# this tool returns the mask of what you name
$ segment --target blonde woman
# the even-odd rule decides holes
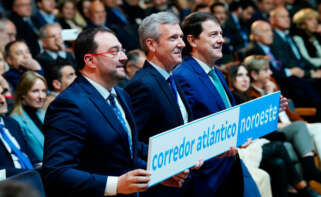
[[[32,71],[26,71],[21,78],[16,88],[16,94],[14,106],[11,116],[13,118],[18,122],[22,130],[25,139],[27,143],[31,150],[37,158],[42,161],[43,155],[44,136],[43,131],[43,123],[44,119],[45,111],[41,109],[45,101],[47,94],[47,86],[45,78],[38,74]]]

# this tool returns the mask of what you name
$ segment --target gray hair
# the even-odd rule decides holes
[[[139,36],[139,41],[142,48],[145,52],[149,52],[145,44],[146,39],[150,38],[156,41],[158,41],[159,38],[161,34],[159,27],[160,24],[179,24],[179,20],[173,13],[167,12],[158,12],[160,13],[153,14],[145,18],[140,25],[138,30]]]
[[[51,23],[53,24],[48,24],[43,26],[43,27],[40,28],[39,33],[39,37],[41,38],[45,38],[47,37],[47,33],[46,32],[48,28],[55,27],[59,27],[61,28],[60,24],[56,23]]]

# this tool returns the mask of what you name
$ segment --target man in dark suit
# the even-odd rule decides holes
[[[17,31],[17,39],[21,39],[25,40],[34,58],[38,55],[40,51],[40,47],[38,41],[38,33],[39,33],[37,28],[31,19],[32,9],[32,4],[31,0],[14,0],[12,3],[12,13],[9,17],[10,20],[15,24]]]
[[[128,95],[120,89],[114,87],[119,81],[125,77],[124,64],[127,58],[119,41],[109,29],[101,28],[91,28],[81,32],[75,43],[75,54],[81,75],[64,91],[58,96],[48,108],[45,120],[45,136],[43,178],[49,196],[86,196],[101,197],[107,195],[114,195],[121,196],[125,194],[135,197],[137,192],[145,191],[147,189],[150,173],[143,168],[147,167],[141,157],[147,155],[146,147],[137,140],[135,123]],[[163,183],[173,186],[180,186],[187,174],[180,174],[174,178]]]
[[[271,46],[271,50],[274,55],[275,53],[275,58],[282,62],[286,68],[296,68],[297,72],[299,73],[298,77],[302,78],[304,77],[310,79],[321,79],[321,69],[315,69],[313,65],[310,64],[302,58],[300,52],[295,43],[289,34],[290,24],[291,26],[291,20],[289,16],[289,13],[285,7],[278,7],[271,11],[270,18],[270,22],[273,29],[273,42]]]
[[[36,0],[36,2],[38,9],[36,13],[32,16],[32,19],[36,27],[39,29],[45,25],[48,24],[52,24],[58,22],[58,21],[54,13],[56,6],[56,1],[54,0]]]
[[[239,51],[240,57],[245,57],[251,55],[265,55],[269,56],[270,62],[270,67],[273,73],[272,75],[276,80],[282,92],[286,97],[291,98],[296,106],[307,107],[314,107],[318,108],[316,118],[319,122],[321,119],[321,97],[319,92],[314,85],[301,76],[304,76],[304,71],[296,67],[287,67],[287,62],[282,62],[276,58],[276,51],[272,52],[271,45],[273,42],[273,34],[272,29],[270,24],[264,21],[257,21],[252,24],[251,29],[251,41],[250,45],[246,48]]]
[[[55,24],[48,24],[44,26],[40,29],[40,40],[42,44],[44,51],[41,53],[36,57],[39,62],[44,70],[46,70],[46,67],[54,62],[60,61],[67,62],[71,65],[76,69],[76,63],[74,58],[73,55],[65,50],[64,42],[63,42],[61,33],[62,31],[61,26],[57,23],[53,23]]]
[[[11,176],[33,168],[33,163],[36,167],[40,161],[35,160],[35,156],[33,154],[29,149],[24,138],[23,137],[21,129],[18,124],[15,120],[5,115],[8,111],[7,106],[6,99],[4,95],[7,90],[3,89],[0,85],[0,126],[1,124],[0,133],[0,158],[1,156],[0,165],[0,169],[6,169],[6,178]],[[19,160],[19,158],[16,153],[19,152],[25,156],[23,161]],[[25,166],[22,162],[26,162],[30,166]]]
[[[222,34],[222,30],[216,18],[212,15],[205,13],[195,13],[186,17],[182,24],[182,29],[184,33],[184,40],[186,44],[184,51],[188,55],[179,67],[174,71],[174,75],[182,88],[186,96],[191,107],[194,119],[198,119],[203,117],[220,111],[235,105],[235,101],[224,79],[223,75],[215,66],[215,61],[222,57],[222,47],[224,40]],[[257,187],[247,169],[240,159],[236,152],[229,157],[221,158],[214,158],[207,161],[200,170],[191,174],[195,183],[196,193],[200,196],[247,196],[260,196]],[[232,151],[236,147],[231,147]]]

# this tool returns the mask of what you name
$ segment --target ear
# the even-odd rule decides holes
[[[87,54],[85,54],[84,58],[85,66],[87,66],[87,67],[92,69],[96,68],[95,63],[94,65],[95,57],[94,59],[93,55]]]
[[[55,90],[59,90],[60,91],[62,87],[61,88],[62,85],[60,81],[58,80],[54,80],[53,79],[52,84]]]
[[[197,47],[196,38],[195,37],[191,35],[187,35],[187,40],[190,45],[192,48],[196,48]]]
[[[150,38],[148,38],[145,40],[145,44],[149,52],[155,52],[157,48],[157,42],[154,40]]]
[[[250,74],[250,78],[251,76],[253,80],[256,81],[258,77],[258,75],[255,71],[251,71]]]
[[[12,65],[13,61],[11,57],[9,56],[8,56],[5,58],[8,64],[11,65]]]

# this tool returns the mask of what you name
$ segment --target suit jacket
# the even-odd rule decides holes
[[[115,88],[120,103],[126,115],[126,118],[131,128],[133,144],[133,158],[131,158],[127,133],[106,101],[92,85],[83,76],[79,76],[67,89],[57,96],[57,97],[48,108],[45,120],[45,145],[44,150],[43,173],[44,183],[49,196],[78,196],[83,197],[87,196],[98,197],[103,197],[106,185],[107,176],[119,176],[131,170],[138,168],[146,168],[145,162],[138,157],[138,153],[146,150],[137,141],[136,128],[129,98],[121,89]]]
[[[174,72],[174,75],[181,86],[190,104],[194,118],[197,119],[225,109],[225,106],[219,94],[209,77],[194,58],[189,55]],[[200,196],[213,196],[213,193],[217,191],[220,186],[231,169],[234,162],[234,157],[227,157],[223,158],[213,158],[207,161],[200,170],[195,172],[193,178],[195,183],[196,193]],[[259,196],[255,183],[243,163],[241,162],[244,184],[244,196]],[[232,94],[229,89],[222,73],[215,67],[215,69],[232,105],[235,105],[235,101]]]
[[[27,44],[33,57],[35,57],[39,54],[40,50],[40,47],[38,41],[38,36],[28,24],[28,23],[24,21],[22,17],[13,12],[9,17],[10,20],[15,24],[17,31],[17,39],[21,39],[25,41]]]
[[[147,61],[146,61],[143,68],[137,72],[133,78],[129,82],[125,89],[129,94],[133,103],[134,113],[139,133],[139,139],[148,144],[148,138],[152,136],[176,127],[182,125],[184,122],[179,107],[170,87],[169,84],[161,74]],[[189,183],[190,180],[186,180],[182,189],[164,187],[160,186],[154,187],[144,195],[157,196],[179,197],[180,196],[185,197],[188,195]],[[190,120],[192,120],[192,116],[190,108],[182,90],[176,82],[178,92],[186,108]]]
[[[271,50],[274,55],[275,53],[275,58],[282,62],[282,63],[286,68],[290,68],[299,67],[305,71],[305,77],[310,77],[310,71],[313,67],[309,63],[305,61],[304,61],[302,57],[301,60],[297,58],[293,51],[291,47],[279,34],[274,31],[273,30],[274,37],[273,42],[271,46]],[[295,44],[294,40],[293,43]],[[299,53],[299,48],[298,51]]]
[[[17,114],[13,114],[11,117],[17,121],[21,128],[22,133],[25,139],[28,143],[28,145],[30,149],[36,157],[38,160],[42,161],[43,157],[44,140],[44,136],[43,133],[25,111],[23,109],[22,114],[23,115]],[[42,122],[44,121],[45,111],[40,109],[37,113],[37,114],[39,118]]]
[[[38,10],[32,17],[32,20],[36,27],[39,29],[44,26],[48,24],[48,23],[43,16]],[[57,18],[55,18],[55,22],[58,22]]]
[[[9,131],[11,135],[15,138],[18,143],[20,147],[20,150],[25,153],[33,164],[39,162],[39,160],[35,158],[35,156],[32,151],[31,152],[28,146],[27,146],[25,137],[24,136],[18,123],[13,119],[9,117],[3,117],[3,118],[5,126]],[[10,154],[1,140],[0,141],[0,169],[6,169],[6,173],[7,177],[20,173],[26,170],[23,169],[19,169],[15,168],[15,167]]]
[[[48,52],[44,51],[41,53],[36,57],[40,64],[43,69],[46,70],[47,65],[53,62],[58,61],[58,58],[62,59],[61,60],[69,62],[75,69],[76,71],[77,69],[75,60],[73,56],[70,52],[66,52],[66,58],[57,57],[57,59],[53,59],[52,56],[49,55]]]
[[[170,87],[168,82],[164,78],[147,60],[144,65],[143,69],[139,70],[129,82],[125,89],[130,95],[133,105],[135,117],[139,133],[139,139],[147,144],[149,137],[176,127],[182,125],[184,122],[179,107]],[[177,89],[189,115],[189,120],[192,120],[192,114],[190,108],[182,90],[177,82]]]

